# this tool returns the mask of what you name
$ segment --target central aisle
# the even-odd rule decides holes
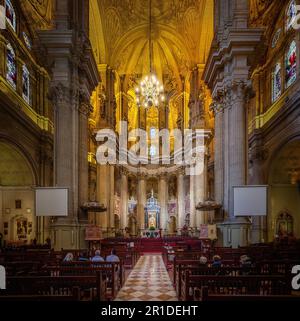
[[[169,276],[162,259],[162,255],[144,255],[139,260],[135,267],[130,274],[124,286],[118,294],[116,301],[178,301],[177,296]]]

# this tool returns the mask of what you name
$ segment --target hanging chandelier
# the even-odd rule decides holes
[[[145,108],[149,108],[153,106],[159,107],[159,104],[165,101],[164,88],[153,72],[152,63],[152,54],[153,50],[152,35],[152,0],[149,0],[149,54],[150,70],[150,74],[144,77],[140,83],[140,85],[135,89],[136,97],[136,102],[139,107],[143,106]]]

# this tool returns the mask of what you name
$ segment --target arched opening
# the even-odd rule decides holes
[[[0,144],[0,230],[4,237],[4,241],[7,243],[28,243],[36,237],[35,228],[36,225],[34,213],[34,192],[31,187],[35,184],[35,179],[31,165],[21,151],[20,151],[11,144],[1,141]]]
[[[300,237],[300,157],[300,140],[298,139],[289,142],[276,154],[270,166],[269,179],[270,190],[269,197],[269,211],[268,228],[269,232],[268,239],[272,240],[276,237]]]

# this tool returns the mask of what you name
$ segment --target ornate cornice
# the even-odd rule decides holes
[[[224,31],[224,35],[226,39],[213,48],[207,62],[204,72],[204,79],[214,95],[214,92],[218,90],[218,88],[223,88],[225,83],[229,81],[233,78],[237,81],[243,81],[247,82],[250,67],[248,62],[250,57],[256,55],[256,47],[260,44],[263,33],[263,29],[246,28],[242,29],[236,29],[232,28]],[[239,75],[231,75],[223,72],[227,64],[234,59],[238,59],[242,56]],[[244,58],[247,57],[247,60]]]

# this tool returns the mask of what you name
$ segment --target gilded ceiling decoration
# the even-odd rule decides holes
[[[52,24],[53,12],[54,7],[53,0],[20,0],[20,3],[23,9],[27,14],[28,19],[29,19],[31,24],[35,25],[40,29],[46,29],[50,28]]]
[[[185,75],[194,65],[205,62],[211,42],[213,31],[213,1],[195,0],[153,0],[152,5],[153,26],[154,68],[159,77],[171,74],[171,78],[176,78],[178,82],[181,75]],[[120,74],[135,74],[142,75],[148,73],[149,59],[148,35],[149,27],[149,0],[98,0],[99,8],[103,31],[106,52],[106,61],[100,62],[109,64]]]
[[[152,58],[153,71],[164,86],[164,90],[168,103],[169,114],[168,119],[162,120],[171,130],[179,127],[179,122],[184,120],[184,124],[188,125],[188,102],[190,93],[189,84],[191,72],[195,67],[206,63],[213,37],[213,30],[214,0],[152,0],[151,12],[152,28],[151,39],[153,51]],[[135,95],[134,90],[142,78],[150,73],[149,48],[149,0],[90,0],[90,37],[95,56],[99,66],[107,65],[115,71],[116,79],[115,91],[117,108],[117,118],[128,119],[130,129],[138,127],[138,109],[135,103]],[[126,97],[126,106],[121,106],[119,97]],[[126,109],[125,115],[121,113],[122,107]],[[149,116],[146,122],[150,122]]]
[[[279,14],[280,14],[282,7],[283,6],[285,5],[285,1],[279,0],[250,0],[250,23],[254,26],[267,26],[272,27],[272,22],[277,19],[275,17]]]

